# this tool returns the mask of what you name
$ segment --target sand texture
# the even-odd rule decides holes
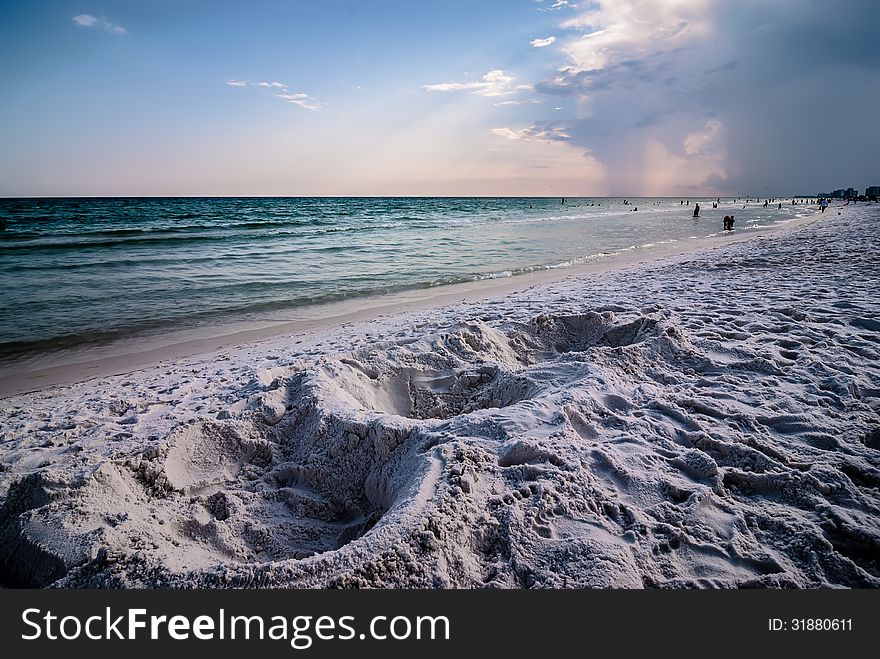
[[[751,240],[710,250],[599,275],[570,278],[490,300],[394,315],[316,333],[304,339],[278,339],[0,401],[0,581],[7,586],[117,587],[666,587],[877,587],[880,573],[880,207],[861,205],[827,213],[815,223]]]

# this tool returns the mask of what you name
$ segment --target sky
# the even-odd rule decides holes
[[[880,52],[875,29],[880,23],[880,3],[864,0],[442,0],[306,1],[0,0],[0,196],[272,195],[576,196],[621,195],[710,196],[721,195],[782,196],[880,184]]]

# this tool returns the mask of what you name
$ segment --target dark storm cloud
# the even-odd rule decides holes
[[[856,186],[863,188],[880,179],[880,132],[876,125],[880,103],[880,56],[875,29],[880,17],[877,3],[850,1],[830,3],[790,2],[768,7],[750,3],[741,14],[735,6],[726,7],[716,20],[729,26],[734,36],[730,47],[739,49],[741,63],[724,84],[714,79],[707,81],[707,105],[714,106],[726,125],[726,148],[732,164],[726,174],[727,186],[742,191],[768,189],[789,193],[813,193],[829,188]]]
[[[623,43],[607,40],[605,64],[592,70],[579,70],[575,62],[536,88],[541,92],[586,97],[591,115],[566,126],[574,144],[588,148],[607,166],[613,189],[631,189],[634,172],[639,171],[644,145],[652,140],[664,143],[672,154],[687,159],[684,144],[689,134],[699,130],[712,118],[724,126],[714,138],[725,155],[704,178],[704,188],[735,193],[770,191],[777,194],[812,193],[827,188],[880,184],[880,53],[875,26],[880,25],[880,3],[849,0],[822,3],[805,0],[784,0],[777,2],[715,2],[691,22],[701,21],[710,28],[689,36],[680,20],[659,39],[652,38],[651,23],[637,24]],[[686,37],[684,44],[667,49],[664,41],[669,33]],[[648,6],[635,0],[630,0],[635,8]]]

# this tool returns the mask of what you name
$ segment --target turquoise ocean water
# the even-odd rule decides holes
[[[682,206],[679,198],[630,199],[600,198],[506,198],[73,198],[65,199],[0,199],[0,217],[6,224],[0,235],[0,361],[58,349],[95,345],[127,337],[241,321],[272,321],[291,308],[454,283],[510,276],[539,269],[559,268],[608,257],[625,251],[720,234],[723,214],[736,214],[736,231],[756,231],[810,211],[804,205],[769,206],[724,198],[716,211],[710,199],[690,199],[690,206]],[[695,202],[702,205],[701,219],[691,216]]]

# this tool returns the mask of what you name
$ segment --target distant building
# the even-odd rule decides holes
[[[856,189],[852,188],[847,188],[844,192],[844,197],[847,198],[851,198],[858,197],[858,192]]]
[[[880,186],[869,186],[866,190],[865,197],[880,197]]]
[[[842,198],[844,194],[844,189],[839,189],[832,192],[831,195],[832,198]]]

